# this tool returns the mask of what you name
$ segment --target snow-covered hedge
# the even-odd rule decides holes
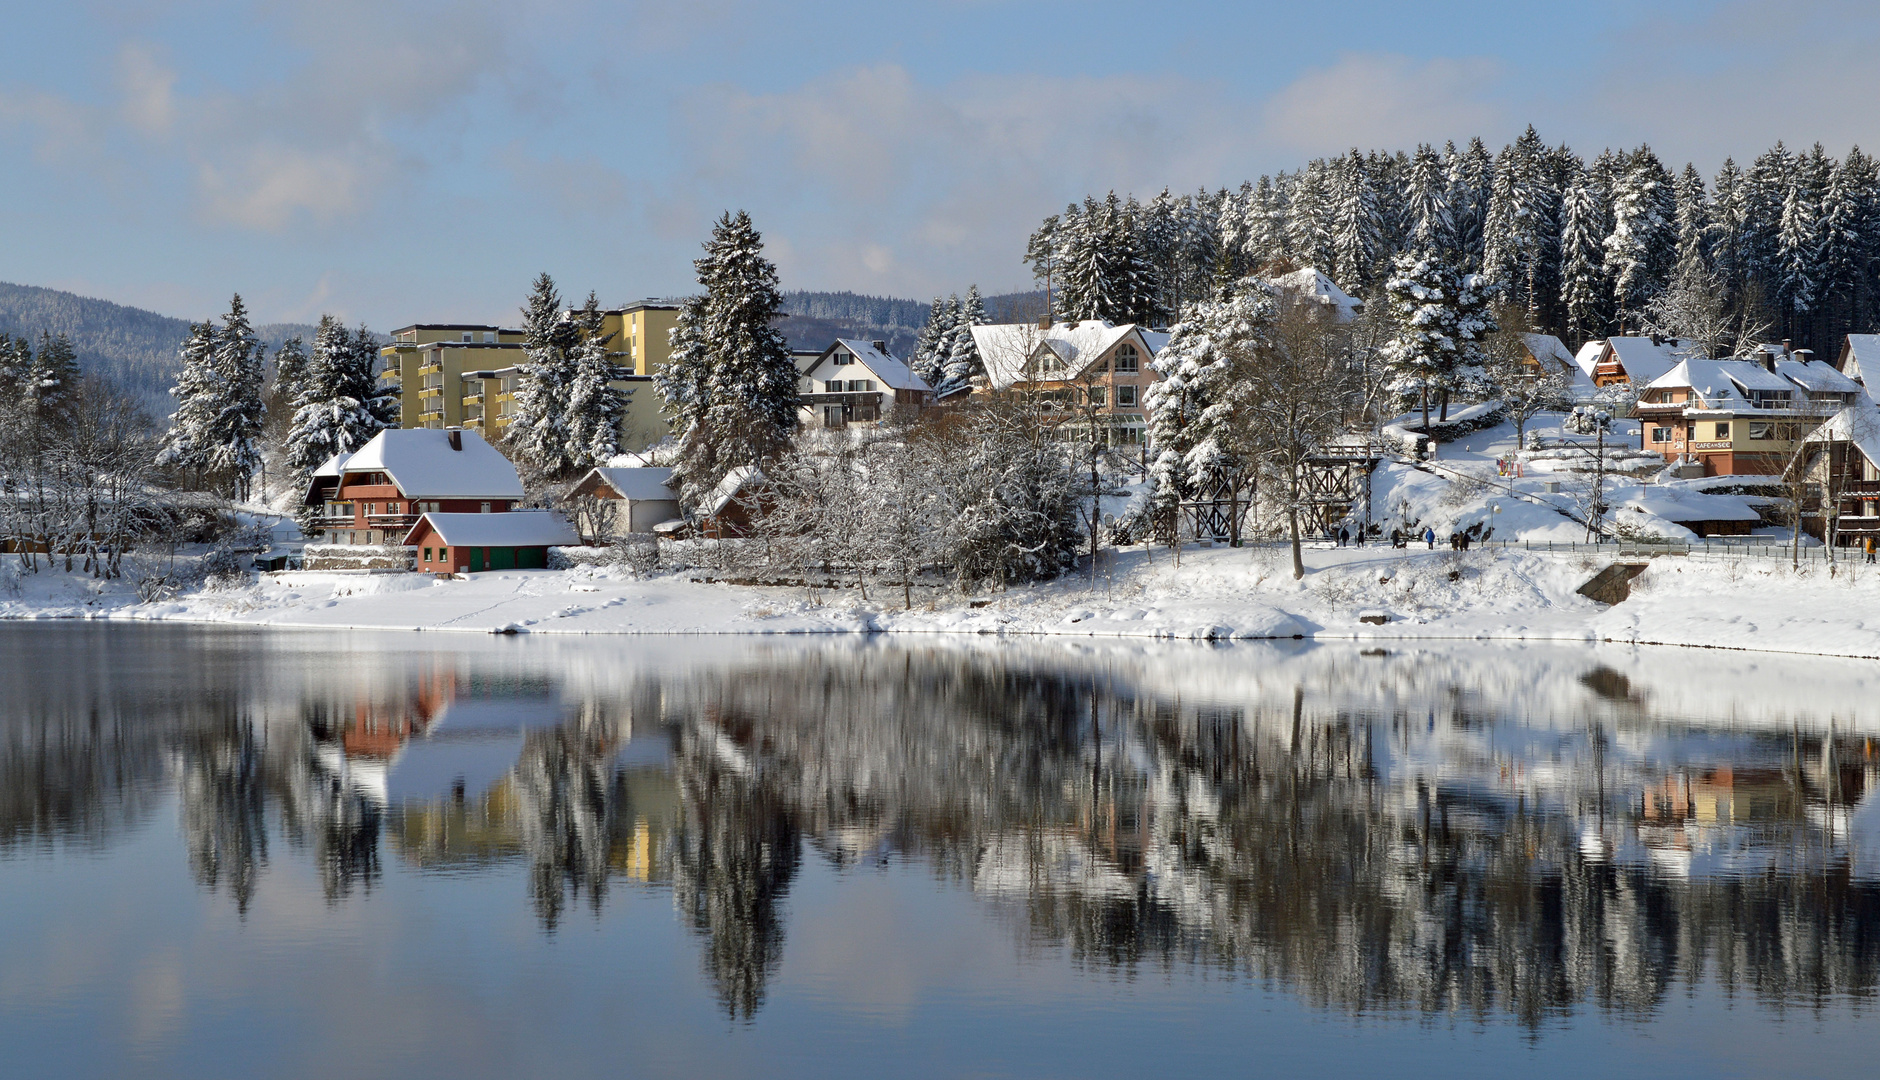
[[[304,550],[304,567],[309,570],[409,570],[414,564],[416,548],[395,545],[307,544]]]

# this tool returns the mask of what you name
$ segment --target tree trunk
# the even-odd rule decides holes
[[[1292,559],[1293,563],[1293,576],[1295,580],[1302,579],[1304,575],[1302,548],[1297,508],[1296,504],[1288,507],[1288,517]]]
[[[1440,402],[1440,410],[1439,421],[1447,422],[1447,413],[1450,401],[1450,392],[1446,387],[1442,392]]]

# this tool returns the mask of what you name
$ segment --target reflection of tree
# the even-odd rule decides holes
[[[606,735],[576,724],[558,730],[529,733],[513,774],[519,806],[522,840],[531,862],[530,892],[545,927],[553,931],[568,899],[586,891],[596,914],[604,900],[612,853],[619,833],[619,811],[624,800],[613,767],[613,742]]]
[[[372,767],[372,763],[349,760],[339,747],[346,730],[346,709],[328,700],[310,700],[302,705],[303,720],[283,757],[280,780],[284,833],[291,844],[311,850],[327,899],[342,899],[358,888],[369,891],[381,872],[379,842],[384,808],[357,773]]]
[[[784,934],[780,910],[782,898],[801,861],[800,835],[788,807],[776,801],[767,786],[755,784],[736,756],[735,742],[714,724],[689,729],[679,751],[684,817],[675,837],[673,886],[676,906],[706,940],[705,966],[729,1015],[749,1019],[763,1003],[766,982],[781,960]],[[736,732],[743,723],[727,725]]]
[[[219,723],[186,732],[179,741],[177,756],[177,783],[182,827],[192,872],[199,884],[212,891],[225,884],[240,911],[245,913],[258,882],[260,866],[267,860],[267,846],[261,753],[255,742],[253,726],[247,716],[225,715]]]

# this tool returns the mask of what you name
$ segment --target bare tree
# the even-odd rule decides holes
[[[1772,324],[1762,312],[1761,305],[1745,302],[1733,311],[1727,306],[1728,283],[1722,274],[1696,266],[1682,266],[1667,288],[1647,305],[1644,312],[1645,330],[1670,337],[1690,340],[1703,350],[1703,356],[1714,358],[1731,355],[1744,356],[1769,334]]]
[[[1525,446],[1525,429],[1531,419],[1538,413],[1561,410],[1569,406],[1570,378],[1565,372],[1548,366],[1550,361],[1533,357],[1524,336],[1521,308],[1505,304],[1497,317],[1499,328],[1484,340],[1488,377],[1508,416],[1517,426],[1517,450]]]
[[[1269,344],[1244,360],[1249,390],[1237,404],[1238,424],[1247,452],[1258,471],[1262,499],[1286,513],[1295,579],[1304,577],[1300,515],[1311,503],[1308,481],[1314,455],[1341,436],[1362,407],[1360,373],[1353,368],[1344,337],[1331,314],[1318,304],[1281,297]]]

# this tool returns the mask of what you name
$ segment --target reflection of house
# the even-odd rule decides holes
[[[394,429],[381,432],[355,453],[335,456],[316,470],[303,500],[305,505],[320,507],[313,529],[331,544],[397,544],[423,512],[493,513],[507,511],[525,495],[513,465],[476,433],[462,430]]]
[[[680,518],[681,512],[677,495],[669,485],[673,469],[660,467],[620,468],[594,468],[573,486],[568,495],[570,499],[593,498],[610,508],[605,520],[598,523],[600,532],[605,535],[624,533],[651,533],[656,525]]]
[[[887,353],[885,342],[838,339],[800,371],[803,422],[838,429],[850,423],[873,423],[897,412],[914,413],[933,403],[934,390],[902,361]]]
[[[1159,377],[1149,362],[1167,342],[1168,334],[1150,331],[1136,324],[1115,325],[1101,319],[1041,326],[1031,323],[975,325],[972,330],[993,391],[1031,391],[1057,403],[1069,419],[1088,407],[1094,407],[1114,444],[1136,444],[1144,441],[1148,414],[1143,399],[1147,386]]]
[[[579,539],[562,515],[548,511],[516,511],[502,514],[478,513],[425,513],[403,539],[404,546],[415,550],[414,569],[419,572],[442,573],[474,573],[489,570],[546,569],[549,547],[578,545]]]

